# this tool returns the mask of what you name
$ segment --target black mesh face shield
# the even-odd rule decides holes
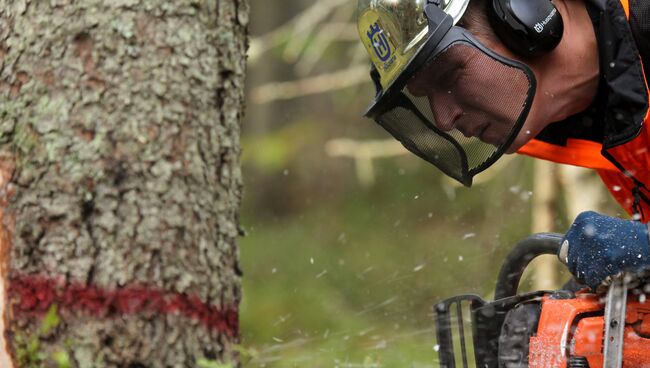
[[[501,56],[481,44],[465,29],[452,26],[448,15],[434,5],[427,5],[426,12],[429,22],[429,34],[427,40],[402,73],[386,90],[381,89],[376,73],[372,73],[378,90],[375,100],[365,115],[376,121],[396,138],[410,151],[439,168],[446,174],[467,186],[471,186],[473,177],[490,166],[508,149],[519,132],[527,116],[534,96],[536,83],[532,71],[524,64]]]

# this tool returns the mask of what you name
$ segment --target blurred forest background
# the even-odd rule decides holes
[[[244,367],[438,367],[432,305],[443,298],[470,291],[489,299],[500,263],[514,243],[535,231],[565,231],[578,210],[593,209],[613,215],[622,215],[593,174],[569,168],[560,168],[524,157],[507,156],[495,167],[482,174],[470,190],[443,177],[434,167],[407,153],[378,126],[361,116],[375,92],[368,79],[369,60],[357,37],[355,0],[285,0],[281,1],[252,1],[252,40],[249,55],[247,90],[247,110],[242,139],[245,192],[241,221],[248,235],[240,240],[244,277],[244,296],[241,314]],[[551,263],[551,275],[560,273],[561,278],[527,276],[528,288],[554,286],[568,277]]]

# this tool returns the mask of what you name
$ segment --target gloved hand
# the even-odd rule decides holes
[[[650,244],[647,225],[635,221],[619,219],[599,214],[591,211],[580,213],[565,236],[558,256],[568,267],[571,272],[578,280],[595,290],[608,276],[612,276],[622,272],[639,272],[650,267]]]

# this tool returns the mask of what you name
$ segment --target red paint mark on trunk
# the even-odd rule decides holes
[[[12,308],[14,314],[18,317],[39,317],[44,315],[52,304],[57,304],[60,310],[68,310],[86,313],[98,318],[109,318],[132,314],[180,314],[200,321],[209,328],[231,336],[238,336],[239,332],[237,309],[233,307],[221,309],[216,306],[202,302],[197,296],[168,292],[140,286],[128,286],[114,290],[107,290],[94,286],[89,286],[82,284],[67,284],[61,280],[39,276],[11,277],[8,292],[9,300],[13,303]]]

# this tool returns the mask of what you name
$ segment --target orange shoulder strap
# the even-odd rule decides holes
[[[625,12],[627,18],[630,19],[630,13],[629,0],[620,0],[622,6]]]

